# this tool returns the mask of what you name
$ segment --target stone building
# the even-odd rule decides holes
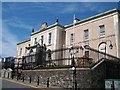
[[[24,41],[17,44],[17,58],[21,58],[24,56],[32,55],[30,53],[34,54],[37,52],[37,48],[36,48],[33,46],[40,44],[38,45],[44,46],[45,44],[46,49],[51,51],[54,50],[64,48],[68,48],[71,46],[80,46],[84,47],[86,45],[90,46],[90,47],[100,51],[120,58],[120,11],[117,9],[113,9],[108,11],[107,11],[91,17],[81,20],[74,18],[73,22],[74,23],[69,25],[63,26],[59,24],[58,17],[55,24],[49,26],[48,27],[46,22],[41,25],[40,29],[36,32],[34,32],[34,29],[33,29],[29,40]],[[58,55],[54,55],[51,57],[55,59],[63,56],[66,56],[61,53],[56,54]],[[86,51],[85,52],[86,54]]]

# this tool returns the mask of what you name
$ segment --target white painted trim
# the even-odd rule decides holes
[[[81,26],[85,25],[86,24],[92,23],[109,17],[111,17],[118,14],[118,13],[115,13],[95,19],[74,26],[74,28],[80,27]],[[70,27],[66,29],[65,29],[65,31],[71,30],[73,28],[73,26]],[[84,20],[81,20],[81,21],[84,21]],[[79,25],[81,25],[79,26]],[[86,20],[86,19],[85,20]],[[65,26],[66,27],[66,26]]]
[[[115,33],[116,43],[116,47],[117,57],[119,57],[119,48],[118,44],[119,46],[118,41],[119,40],[118,33],[118,15],[117,13],[114,17],[114,23]]]

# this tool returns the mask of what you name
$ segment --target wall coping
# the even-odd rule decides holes
[[[45,69],[33,70],[23,70],[23,72],[36,71],[64,71],[68,70],[72,71],[72,69],[70,68],[66,68],[68,69]],[[75,68],[78,70],[92,70],[89,68]]]

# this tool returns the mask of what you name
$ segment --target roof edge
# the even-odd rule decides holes
[[[19,43],[16,44],[19,45],[26,42],[30,41],[30,39],[23,41]]]
[[[120,13],[120,10],[116,8],[113,9],[102,13],[101,13],[87,18],[79,21],[76,23],[75,24],[75,25],[79,25],[78,24],[86,22],[100,17],[110,14],[116,12]],[[70,24],[63,27],[67,28],[72,27],[74,25],[72,24]]]
[[[59,26],[63,28],[65,27],[57,23],[56,23],[54,24],[53,24],[44,29],[42,29],[38,31],[31,34],[31,36],[36,34],[47,30],[56,26]]]

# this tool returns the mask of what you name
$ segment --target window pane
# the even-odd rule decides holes
[[[89,38],[88,32],[88,28],[87,30],[84,30],[84,38],[85,40]]]
[[[52,36],[51,35],[53,34],[49,33],[49,41],[48,39],[49,42],[47,43],[51,44],[51,38]]]
[[[99,26],[100,32],[100,36],[106,35],[105,34],[105,27],[106,26],[103,25]]]
[[[34,43],[35,45],[37,42],[37,38],[35,38]]]
[[[72,45],[74,41],[74,36],[73,32],[70,36],[70,44]]]
[[[41,37],[41,44],[43,44],[43,41],[44,37],[42,35]]]
[[[22,48],[20,48],[20,54],[19,55],[23,54],[22,53]]]

